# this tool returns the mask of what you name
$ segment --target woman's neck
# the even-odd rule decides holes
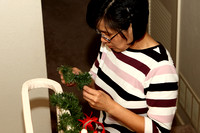
[[[146,32],[143,38],[135,42],[130,48],[133,49],[140,50],[149,48],[159,45],[159,43],[157,42]]]

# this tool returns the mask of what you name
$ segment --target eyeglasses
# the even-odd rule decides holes
[[[108,42],[110,43],[112,39],[118,35],[121,31],[122,30],[119,31],[109,39],[110,38],[108,38],[103,34],[101,34],[101,33],[98,29],[96,30],[97,34],[100,34],[102,38],[103,38]]]

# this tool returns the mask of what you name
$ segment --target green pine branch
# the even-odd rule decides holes
[[[78,120],[79,119],[83,119],[84,117],[84,115],[82,111],[82,107],[80,106],[78,98],[72,93],[57,93],[50,96],[50,101],[51,105],[59,108],[65,110],[69,110],[70,112],[70,114],[67,113],[67,112],[60,115],[59,118],[58,128],[59,132],[61,130],[65,132],[63,133],[79,133],[81,129],[80,123],[81,124]],[[71,129],[66,128],[68,127],[71,127]]]
[[[58,130],[61,131],[61,130],[65,133],[78,133],[81,131],[82,127],[81,126],[81,122],[77,120],[80,119],[84,119],[84,116],[82,111],[82,107],[80,106],[78,98],[72,93],[67,93],[63,92],[65,93],[57,93],[50,96],[50,103],[51,105],[59,108],[62,110],[69,110],[70,112],[70,114],[67,113],[67,112],[60,115],[59,117]],[[74,74],[73,71],[72,67],[62,65],[56,69],[61,72],[66,83],[75,83],[77,86],[78,90],[82,90],[83,88],[83,86],[88,85],[90,84],[92,80],[91,75],[87,72],[81,72],[77,75]],[[71,129],[68,129],[68,127],[71,127]]]
[[[66,83],[75,83],[80,91],[81,90],[83,89],[83,86],[88,85],[90,84],[92,80],[91,75],[87,72],[81,72],[77,75],[74,74],[72,69],[73,68],[68,66],[62,65],[57,69],[59,72],[60,70],[63,75],[63,77]]]

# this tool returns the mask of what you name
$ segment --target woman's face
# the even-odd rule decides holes
[[[123,35],[128,39],[123,38],[118,31],[115,31],[111,29],[105,25],[103,19],[99,24],[97,28],[98,28],[98,29],[101,34],[101,42],[106,45],[110,48],[116,52],[120,52],[124,51],[132,45],[129,44],[133,41],[132,26],[131,24],[128,29],[128,30],[124,31],[126,30],[119,31],[123,33]]]

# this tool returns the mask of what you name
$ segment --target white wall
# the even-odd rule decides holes
[[[180,71],[183,75],[184,77],[194,90],[195,92],[198,96],[200,99],[200,80],[199,82],[200,76],[200,58],[199,60],[200,54],[200,11],[199,13],[200,5],[200,1],[198,0],[182,0],[181,3],[181,12],[180,39],[180,66]]]
[[[34,78],[43,77],[47,77],[45,55],[42,20],[41,4],[41,0],[0,0],[0,90],[1,88],[0,97],[0,133],[24,133],[24,128],[22,112],[21,93],[21,88],[23,83],[27,80]],[[50,133],[50,122],[47,100],[46,100],[45,107],[38,108],[37,103],[41,101],[33,99],[34,107],[33,111],[33,115],[38,116],[36,127],[36,133]],[[42,90],[44,91],[39,91],[39,96],[43,102],[48,98],[48,94],[47,90]],[[36,96],[38,92],[34,92],[32,97]]]
[[[200,84],[199,80],[200,74],[200,41],[199,42],[200,34],[200,11],[199,13],[200,5],[200,1],[198,0],[150,0],[151,7],[150,22],[150,31],[153,36],[156,40],[160,40],[160,41],[169,39],[171,42],[171,48],[170,50],[172,57],[176,57],[176,66],[179,74],[179,93],[178,104],[177,117],[181,124],[192,124],[196,130],[200,131]],[[172,32],[167,33],[168,29]],[[170,20],[173,22],[168,23]]]
[[[199,88],[200,84],[199,80],[200,72],[199,65],[200,67],[200,58],[199,60],[200,54],[200,44],[199,40],[200,34],[200,11],[199,13],[200,5],[200,1],[198,0],[179,0],[179,11],[178,28],[177,40],[178,44],[178,62],[177,62],[180,75],[179,86],[179,104],[177,113],[180,119],[182,124],[192,124],[194,128],[195,128],[197,132],[200,132],[200,120],[199,122],[200,114],[200,92]]]

